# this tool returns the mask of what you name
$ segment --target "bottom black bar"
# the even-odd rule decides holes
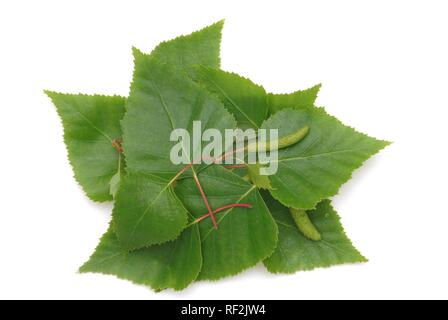
[[[150,301],[152,311],[157,308],[157,313],[167,317],[167,319],[174,319],[178,320],[187,319],[281,319],[283,315],[288,314],[292,315],[297,314],[297,309],[300,302],[296,301],[270,301],[266,300],[260,301],[255,300],[233,301],[192,300],[188,301]]]

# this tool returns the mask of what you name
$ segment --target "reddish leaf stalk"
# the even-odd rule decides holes
[[[211,208],[207,198],[199,180],[199,179],[194,171],[193,176],[193,177],[200,192],[209,214],[215,228],[216,230],[218,227],[218,225],[212,209]]]
[[[225,153],[217,158],[214,159],[214,163],[215,163],[224,159],[228,156],[234,155],[236,153],[240,151],[244,151],[246,149],[244,148],[241,148],[237,149],[232,149],[232,150]]]
[[[200,222],[208,217],[212,219],[215,230],[219,227],[216,219],[215,214],[225,210],[230,209],[236,207],[241,207],[252,208],[252,205],[244,203],[242,204],[239,203],[231,204],[221,207],[213,211],[210,205],[197,175],[196,172],[193,172],[193,177],[203,200],[206,207],[208,211],[208,213],[195,220],[194,223]],[[182,174],[194,166],[192,162],[182,169],[172,178],[171,183],[175,182]],[[213,159],[213,164],[217,162],[229,155],[233,155],[235,153],[240,150],[236,149],[226,153],[217,158]],[[120,153],[124,151],[121,146],[121,141],[115,139],[112,144]],[[229,165],[224,167],[228,169],[239,168],[245,167],[245,164],[239,164],[237,165]]]
[[[231,204],[223,206],[213,211],[213,214],[216,214],[225,210],[237,207],[253,208],[251,204],[241,203],[233,203],[235,204]],[[208,213],[196,219],[193,223],[197,223],[205,219],[211,215]]]
[[[232,169],[243,168],[247,165],[243,164],[238,164],[236,165],[228,165],[223,167],[227,169]]]
[[[192,162],[191,164],[189,164],[182,169],[172,178],[171,182],[174,182],[178,178],[185,172],[193,166]]]

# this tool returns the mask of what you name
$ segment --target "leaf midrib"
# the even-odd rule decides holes
[[[302,156],[286,158],[275,160],[271,160],[274,162],[278,162],[278,163],[291,161],[298,160],[306,160],[306,159],[322,157],[334,154],[352,152],[368,149],[366,146],[362,148],[346,149],[333,151],[325,152],[320,153],[307,156]]]
[[[258,129],[259,127],[240,107],[227,93],[224,89],[223,89],[214,81],[209,77],[206,74],[206,76],[211,83],[218,89],[233,106],[250,122],[254,127]]]
[[[74,109],[84,120],[85,121],[95,130],[102,135],[109,141],[112,143],[113,141],[113,139],[105,132],[99,128],[80,111],[79,111],[77,107],[74,108]]]

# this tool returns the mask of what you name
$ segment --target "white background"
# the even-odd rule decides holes
[[[448,298],[448,211],[445,201],[447,197],[448,45],[448,6],[446,1],[318,1],[183,1],[7,1],[0,1],[0,298],[72,298],[205,299],[418,298]],[[182,293],[168,291],[157,294],[146,288],[110,276],[77,274],[76,270],[91,254],[108,223],[112,206],[95,204],[86,198],[73,179],[62,138],[62,128],[53,106],[41,90],[127,95],[132,69],[131,45],[148,52],[159,42],[195,30],[225,18],[222,48],[222,67],[249,77],[274,92],[287,92],[323,83],[318,103],[346,123],[375,137],[394,141],[394,144],[367,162],[341,190],[334,203],[353,242],[371,260],[367,264],[342,266],[291,275],[270,275],[260,266],[235,277],[213,283],[205,282],[194,284]]]

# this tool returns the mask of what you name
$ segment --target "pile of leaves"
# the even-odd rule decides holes
[[[357,132],[314,105],[321,85],[289,94],[269,94],[260,86],[236,74],[220,70],[221,21],[194,33],[161,43],[149,55],[133,49],[135,67],[129,97],[73,94],[45,91],[56,106],[64,127],[64,138],[75,177],[89,198],[98,202],[115,201],[110,225],[90,259],[80,268],[80,272],[92,272],[108,274],[159,290],[170,288],[180,291],[196,280],[214,280],[237,274],[261,262],[271,273],[288,273],[339,264],[367,261],[354,247],[345,234],[337,214],[328,200],[363,162],[389,144]],[[226,166],[218,163],[210,164],[175,165],[170,160],[170,150],[176,142],[170,142],[170,133],[177,128],[183,128],[192,133],[192,123],[199,120],[204,124],[202,130],[213,128],[221,130],[237,128],[278,129],[281,137],[289,137],[298,132],[304,133],[278,151],[278,172],[270,176],[258,175],[258,165]]]

